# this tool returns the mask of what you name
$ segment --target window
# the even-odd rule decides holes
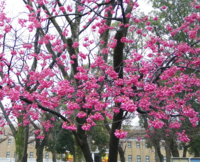
[[[145,144],[145,148],[148,148],[148,144],[146,142]]]
[[[49,153],[47,151],[45,157],[47,160],[49,157]]]
[[[136,148],[140,148],[140,143],[138,141],[136,144]]]
[[[163,149],[165,149],[165,146],[162,146]]]
[[[164,162],[166,162],[166,157],[164,155],[163,160],[164,158]]]
[[[122,148],[123,147],[123,143],[120,142],[119,144]]]
[[[30,154],[29,158],[33,158],[33,152],[30,152]]]
[[[9,158],[10,156],[10,152],[6,152],[6,158]]]
[[[8,145],[11,145],[11,139],[8,139]]]
[[[131,148],[131,142],[128,142],[128,148]]]
[[[33,142],[32,140],[31,145],[34,146],[34,141]]]
[[[132,162],[132,155],[128,155],[128,162]]]
[[[149,156],[146,156],[146,162],[150,162]]]
[[[137,162],[141,162],[141,158],[140,155],[137,155]]]

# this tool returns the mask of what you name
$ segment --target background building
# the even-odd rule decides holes
[[[131,129],[131,133],[129,133],[129,136],[125,139],[120,140],[120,144],[122,147],[125,153],[125,158],[126,162],[156,162],[156,157],[154,148],[152,145],[152,148],[149,148],[148,144],[145,138],[144,137],[146,133],[145,134],[145,129],[144,129],[139,126],[133,126]],[[164,142],[161,141],[160,145],[161,151],[161,153],[164,157],[164,162],[166,162],[166,152]],[[181,146],[179,149],[179,152],[180,158],[183,154],[183,150]],[[192,155],[189,155],[187,152],[187,157],[192,157]],[[117,158],[119,159],[118,161],[120,162],[120,157]]]
[[[133,127],[132,129],[131,136],[126,139],[124,139],[120,140],[120,144],[125,152],[125,156],[126,162],[156,162],[155,152],[153,147],[148,149],[148,145],[143,137],[145,134],[145,130],[140,127]],[[0,162],[14,162],[15,152],[15,140],[13,136],[11,136],[11,132],[10,132],[8,127],[6,127],[5,135],[0,135]],[[36,152],[35,145],[34,136],[30,136],[32,137],[29,137],[29,141],[27,153],[28,153],[28,162],[35,162],[36,160]],[[52,162],[52,156],[51,152],[44,150],[43,161],[46,162]],[[166,156],[165,150],[165,146],[161,144],[161,152],[164,157],[164,162],[165,162],[166,159],[165,154]],[[107,162],[108,158],[107,159],[107,156],[101,158],[103,162]],[[182,151],[180,147],[179,152],[181,156],[183,153],[183,149]],[[141,138],[139,141],[138,138],[136,138],[140,136]],[[120,162],[120,158],[118,156],[118,161]],[[62,160],[58,160],[58,162],[62,162]],[[188,155],[188,157],[193,157],[190,155]]]
[[[6,137],[1,135],[0,138],[1,139],[5,139],[4,141],[0,143],[0,158],[4,158],[11,159],[15,157],[15,141],[14,137],[10,136]],[[32,160],[33,162],[36,158],[36,151],[35,146],[34,137],[30,137],[29,140],[30,142],[31,140],[33,141],[28,144],[28,150],[27,150],[29,161],[32,159],[34,160]],[[43,158],[47,160],[45,161],[52,161],[51,158],[52,160],[52,155],[51,153],[44,150],[44,153]],[[2,162],[1,159],[0,161]],[[48,160],[49,159],[51,160]]]

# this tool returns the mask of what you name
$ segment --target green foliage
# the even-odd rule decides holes
[[[50,136],[47,143],[45,147],[46,147],[47,150],[52,152],[53,150],[51,149],[55,149],[58,154],[62,154],[66,152],[66,150],[70,151],[71,154],[74,154],[75,146],[75,140],[74,140],[72,132],[68,130],[64,129],[62,129],[62,125],[59,123],[60,124],[55,124],[55,127],[51,129],[50,130],[49,132]]]
[[[109,139],[109,135],[107,131],[104,126],[95,126],[93,131],[92,138],[93,141],[92,150],[95,151],[97,147],[98,147],[98,148],[100,152],[99,154],[102,156],[104,156],[107,148],[108,148]],[[103,125],[103,122],[101,121],[99,121],[95,124],[99,125]]]
[[[190,146],[188,150],[188,153],[191,155],[195,155],[195,153],[196,151],[200,153],[200,140],[199,135],[198,137],[192,138],[191,139],[189,146],[190,144]]]
[[[79,147],[76,143],[75,148],[75,154],[76,162],[85,162],[85,159],[81,150],[80,145]]]
[[[188,37],[186,33],[181,31],[176,35],[173,37],[171,37],[171,35],[167,29],[166,28],[167,25],[169,25],[174,29],[175,29],[181,26],[181,25],[184,21],[184,18],[189,15],[191,14],[189,13],[195,12],[195,9],[191,7],[192,0],[172,0],[168,1],[162,0],[154,0],[150,2],[154,3],[153,4],[153,7],[154,9],[151,14],[155,16],[158,16],[159,20],[160,21],[154,21],[151,17],[150,22],[151,20],[151,24],[154,28],[154,31],[152,31],[156,33],[156,35],[163,37],[167,36],[167,39],[171,38],[170,39],[179,43],[182,42],[192,43],[193,42],[188,42]],[[163,6],[166,6],[166,9],[162,9]],[[155,30],[156,28],[156,32]],[[168,33],[168,37],[167,35]]]

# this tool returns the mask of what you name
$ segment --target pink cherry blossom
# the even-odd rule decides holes
[[[115,134],[116,137],[120,139],[122,139],[126,137],[128,133],[128,132],[125,131],[121,129],[116,129],[114,134]]]

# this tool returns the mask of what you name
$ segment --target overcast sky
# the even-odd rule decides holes
[[[24,3],[23,0],[6,0],[6,2],[8,9],[7,7],[6,12],[8,12],[13,15],[15,15],[21,11],[21,10],[19,9],[24,7]],[[143,11],[146,13],[144,14],[148,14],[148,11],[149,13],[152,9],[151,4],[147,4],[147,0],[137,0],[140,6],[139,8]]]

